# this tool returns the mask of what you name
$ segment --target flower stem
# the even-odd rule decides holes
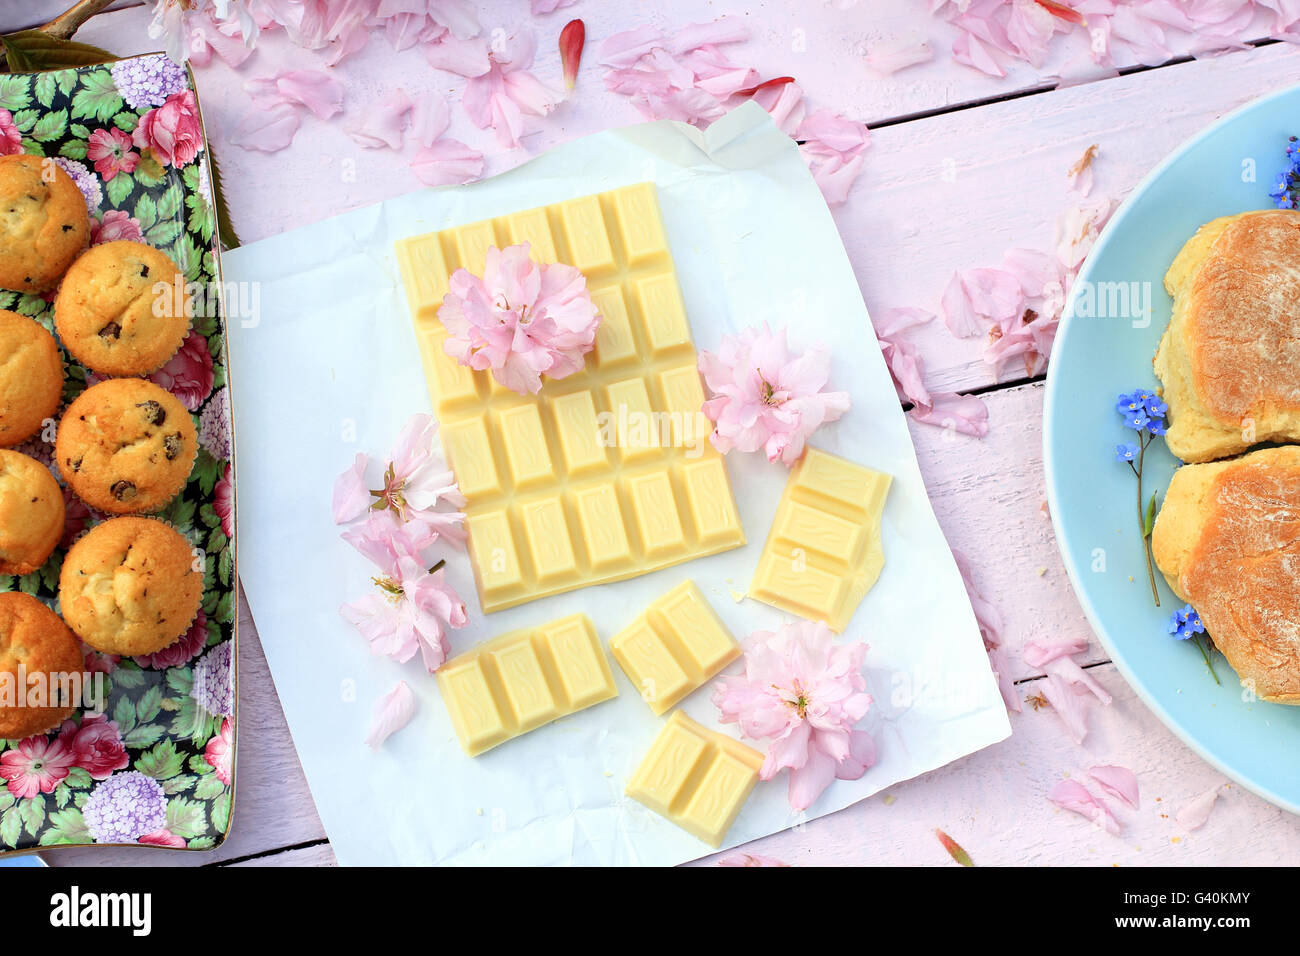
[[[60,39],[69,39],[84,22],[103,10],[110,4],[113,0],[81,0],[55,19],[38,28],[43,32]]]
[[[1146,532],[1143,499],[1142,476],[1144,455],[1149,443],[1145,435],[1140,440],[1140,448],[1137,465],[1135,470],[1137,477],[1137,511],[1138,523],[1151,591],[1155,605],[1160,607],[1160,601],[1154,573],[1153,557],[1150,544],[1150,540]]]
[[[1205,642],[1202,638],[1198,637],[1194,641],[1201,652],[1206,665],[1217,685],[1222,686],[1215,670]]]

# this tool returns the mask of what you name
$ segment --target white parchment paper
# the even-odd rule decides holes
[[[339,538],[330,513],[332,483],[359,450],[384,456],[410,413],[431,409],[392,247],[400,238],[647,180],[655,181],[697,347],[715,349],[722,335],[765,320],[788,328],[793,349],[828,344],[833,357],[831,387],[851,392],[852,411],[814,436],[816,445],[895,476],[883,517],[884,571],[841,639],[868,641],[867,675],[875,706],[863,725],[877,738],[880,762],[856,782],[838,781],[802,816],[788,807],[785,775],[759,785],[727,837],[733,846],[836,810],[1007,737],[1010,729],[958,571],[930,508],[904,418],[834,222],[794,145],[758,106],[749,103],[702,131],[672,122],[650,123],[581,138],[481,184],[413,193],[243,247],[224,257],[225,280],[260,283],[260,315],[256,325],[233,323],[229,333],[237,440],[240,574],[316,804],[339,861],[346,864],[674,864],[708,853],[710,848],[623,795],[625,782],[661,726],[615,664],[620,696],[470,759],[459,748],[434,681],[415,659],[404,665],[373,656],[337,610],[370,589],[371,566]],[[452,634],[453,654],[509,630],[585,610],[605,642],[656,597],[687,577],[695,579],[737,637],[789,620],[773,607],[739,597],[747,588],[788,473],[757,454],[726,457],[748,546],[623,582],[583,589],[485,616],[479,610],[467,555],[448,550],[449,576],[468,605],[471,625]],[[363,744],[375,700],[404,678],[420,699],[416,719],[376,753]],[[718,727],[708,685],[681,705],[693,718]],[[260,730],[243,723],[246,740]]]

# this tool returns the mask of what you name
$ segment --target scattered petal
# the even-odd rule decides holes
[[[400,682],[376,703],[370,729],[365,742],[372,750],[376,750],[385,742],[388,737],[408,724],[413,717],[416,709],[416,700],[415,696],[405,681]]]
[[[362,148],[375,148],[386,147],[397,151],[402,147],[403,132],[409,124],[414,105],[408,95],[401,89],[395,89],[368,110],[368,118],[363,124],[350,130],[349,134]]]
[[[559,39],[559,46],[566,89],[571,91],[575,88],[577,76],[585,43],[585,23],[580,19],[574,19],[567,24],[561,32]]]
[[[230,135],[228,142],[243,149],[267,152],[276,152],[290,145],[301,123],[297,109],[287,104],[282,103],[265,110],[249,110]]]
[[[1072,779],[1067,778],[1057,782],[1048,793],[1048,799],[1063,809],[1079,814],[1092,821],[1094,825],[1114,835],[1120,832],[1119,823],[1107,808],[1096,800],[1093,796],[1083,785]]]
[[[935,829],[935,833],[943,847],[956,862],[964,867],[974,867],[974,863],[968,853],[954,840],[941,829]]]
[[[482,176],[484,165],[483,154],[456,140],[445,139],[419,150],[412,160],[410,166],[417,178],[426,186],[458,185],[475,181]]]
[[[870,49],[864,59],[868,68],[880,76],[887,76],[904,69],[932,60],[935,54],[927,41],[922,40],[910,42],[898,42],[877,44]]]
[[[1138,782],[1135,774],[1129,769],[1112,765],[1103,765],[1090,768],[1089,774],[1098,784],[1104,792],[1120,800],[1135,810],[1140,809],[1140,802]]]
[[[1175,812],[1175,820],[1181,828],[1189,832],[1198,829],[1206,823],[1222,785],[1222,783],[1194,798]]]
[[[1097,144],[1091,144],[1068,171],[1067,176],[1071,187],[1086,197],[1091,191],[1093,182],[1092,163],[1096,156],[1099,148]]]
[[[1088,638],[1078,635],[1053,637],[1051,638],[1031,638],[1026,642],[1022,651],[1022,658],[1030,667],[1041,668],[1059,657],[1068,656],[1085,651],[1088,647]]]

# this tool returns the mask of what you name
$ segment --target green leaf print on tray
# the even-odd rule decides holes
[[[149,378],[173,393],[192,412],[202,445],[187,487],[160,514],[203,552],[206,571],[203,607],[189,631],[177,643],[147,658],[113,658],[86,649],[87,670],[103,676],[103,713],[78,712],[51,734],[0,742],[0,853],[66,845],[127,844],[184,849],[210,849],[225,840],[233,803],[235,740],[235,576],[233,446],[222,315],[201,311],[216,299],[207,295],[177,356]],[[207,288],[221,284],[208,156],[191,75],[159,53],[101,65],[33,74],[0,75],[0,154],[27,152],[57,161],[80,187],[91,215],[91,243],[125,238],[150,244],[172,256],[189,280]],[[63,543],[44,567],[21,577],[0,576],[0,590],[22,590],[57,608],[57,583],[65,547],[102,518],[64,488],[68,520]],[[52,298],[0,290],[0,307],[30,316],[53,332]],[[64,355],[68,362],[64,401],[69,402],[96,378]],[[53,446],[40,435],[15,449],[52,466]]]

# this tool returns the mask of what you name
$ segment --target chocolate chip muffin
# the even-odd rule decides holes
[[[0,739],[18,739],[52,730],[72,714],[77,701],[73,698],[79,686],[66,678],[82,674],[84,667],[81,647],[73,634],[59,616],[34,597],[20,592],[0,592],[0,674],[13,675],[7,679],[22,696],[13,700],[0,699]],[[22,687],[18,682],[19,673],[25,676],[27,687]]]
[[[173,395],[153,383],[142,379],[110,379],[88,388],[66,409],[58,428],[55,449],[57,467],[73,491],[90,506],[111,514],[136,514],[159,511],[181,491],[190,475],[197,453],[197,433],[191,414]]]
[[[189,540],[163,522],[149,517],[110,518],[81,537],[66,554],[60,575],[59,598],[64,617],[75,633],[92,648],[105,653],[129,656],[149,655],[163,649],[185,634],[200,608],[204,573],[195,569],[196,557]]]
[[[34,320],[10,311],[0,310],[0,448],[16,445],[38,433],[44,421],[54,416],[60,404],[64,377],[64,368],[61,354],[53,337]]]
[[[13,450],[0,449],[0,574],[11,575],[27,574],[40,568],[50,556],[63,535],[65,519],[65,504],[62,490],[48,468],[36,460]]]
[[[78,258],[67,272],[55,302],[56,332],[73,357],[103,377],[148,375],[165,364],[181,346],[189,329],[188,304],[184,289],[185,280],[178,267],[166,254],[145,244],[122,240],[97,245]]]
[[[53,159],[19,154],[0,157],[0,287],[27,293],[41,293],[53,288],[89,242],[89,218],[84,198],[76,184]]]

